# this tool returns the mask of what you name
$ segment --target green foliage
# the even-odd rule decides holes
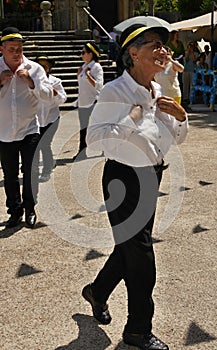
[[[201,14],[204,14],[212,11],[212,0],[203,0],[201,5],[200,8]]]
[[[155,11],[163,11],[163,12],[167,11],[171,12],[173,11],[177,11],[178,9],[177,4],[178,0],[157,0],[155,5]]]
[[[178,0],[177,3],[178,9],[180,12],[183,20],[186,19],[192,18],[200,15],[200,6],[203,4],[201,3],[205,0]]]
[[[212,0],[154,0],[154,10],[157,11],[167,12],[179,11],[183,20],[191,18],[210,12],[212,9]],[[135,13],[135,15],[144,15],[148,13],[150,0],[141,0],[137,2],[137,7]],[[217,0],[215,1],[217,5]]]
[[[148,11],[148,1],[146,0],[140,0],[135,11],[135,16],[145,15]]]
[[[154,0],[154,7],[155,11],[164,11],[162,12],[168,11],[172,12],[173,11],[177,11],[178,9],[177,4],[178,0]],[[137,8],[135,12],[135,15],[144,15],[148,12],[149,8],[149,0],[140,0],[138,3]]]

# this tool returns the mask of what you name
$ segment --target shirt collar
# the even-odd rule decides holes
[[[148,90],[143,86],[137,83],[130,75],[127,71],[128,70],[124,70],[122,76],[127,85],[132,91],[134,93],[139,89],[143,91],[148,94],[149,94]],[[153,82],[152,80],[151,84],[154,91],[156,97],[156,92],[159,90],[158,85],[160,84],[155,84],[154,80]]]
[[[122,75],[123,78],[126,83],[126,85],[133,91],[131,92],[135,92],[140,86],[130,75],[127,71],[128,70],[124,70],[123,74]]]
[[[31,61],[23,55],[23,61],[19,67],[20,68],[24,68],[28,70],[32,67]],[[4,71],[4,69],[8,69],[8,67],[4,60],[3,56],[1,56],[0,59],[0,64],[2,65],[3,69]]]
[[[93,59],[91,62],[87,63],[85,62],[83,65],[83,69],[88,67],[91,68],[92,68],[92,67],[95,63],[95,62]]]

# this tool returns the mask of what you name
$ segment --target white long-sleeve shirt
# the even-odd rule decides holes
[[[7,142],[17,141],[24,139],[27,134],[39,133],[39,124],[37,114],[38,105],[39,99],[50,101],[53,97],[53,89],[47,78],[43,67],[37,63],[30,60],[23,56],[23,63],[18,67],[17,71],[21,69],[27,69],[35,85],[34,89],[30,89],[29,87],[15,72],[12,79],[8,81],[0,90],[0,141]],[[5,70],[10,70],[6,64],[2,55],[0,58],[0,73]]]
[[[165,67],[164,71],[160,72],[155,75],[155,79],[161,86],[163,90],[164,95],[169,96],[173,98],[177,97],[181,97],[181,91],[179,82],[178,77],[178,72],[173,69],[173,64],[172,62],[168,62]]]
[[[157,105],[157,98],[162,95],[160,86],[157,82],[152,82],[152,87],[155,95],[153,99],[146,88],[140,85],[125,71],[122,76],[106,84],[99,95],[98,102],[95,106],[90,118],[86,139],[88,147],[94,150],[100,151],[104,151],[105,157],[132,166],[138,167],[161,164],[163,158],[172,144],[179,144],[183,142],[186,136],[188,128],[188,123],[187,116],[184,122],[177,121],[174,117],[165,113],[161,112]],[[136,123],[133,122],[129,115],[131,108],[135,105],[141,105],[143,109],[143,118]]]
[[[103,86],[104,81],[103,76],[103,71],[102,66],[98,63],[93,60],[89,63],[84,63],[82,66],[82,70],[78,77],[79,90],[78,99],[78,107],[90,107],[97,100],[99,93],[101,90]],[[87,77],[85,72],[88,67],[89,67],[91,76],[94,78],[95,82],[95,87],[90,83]]]
[[[57,94],[58,95],[54,96],[52,100],[46,101],[41,100],[38,107],[38,118],[40,126],[40,127],[44,127],[51,123],[52,123],[58,119],[60,113],[59,109],[59,105],[65,102],[67,98],[67,95],[63,87],[62,83],[60,79],[50,74],[48,78],[49,82],[53,88],[54,89],[56,90]]]

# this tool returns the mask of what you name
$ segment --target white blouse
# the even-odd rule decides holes
[[[27,134],[39,133],[39,125],[37,113],[39,99],[50,101],[53,97],[53,89],[48,80],[45,73],[44,68],[37,63],[29,60],[23,55],[23,63],[18,68],[17,70],[26,68],[35,85],[34,89],[30,89],[29,87],[15,72],[11,80],[6,83],[0,90],[0,141],[5,142],[10,142],[24,139]],[[0,73],[5,70],[9,69],[4,60],[3,55],[0,59]]]
[[[162,95],[160,85],[153,81],[152,86],[154,93],[153,99],[147,89],[140,85],[129,75],[125,70],[122,76],[106,84],[100,93],[98,101],[91,115],[87,131],[87,135],[86,139],[88,147],[97,151],[104,151],[105,157],[109,158],[128,165],[137,167],[144,166],[156,165],[161,163],[163,158],[172,144],[179,144],[183,142],[186,136],[188,128],[188,123],[187,116],[184,122],[177,121],[174,117],[165,113],[161,112],[157,105],[157,98]],[[129,115],[131,109],[133,105],[141,105],[143,109],[143,118],[135,124]]]
[[[59,106],[59,105],[64,103],[67,99],[67,95],[63,87],[62,83],[60,79],[50,74],[48,78],[49,81],[52,87],[56,90],[57,94],[56,96],[53,96],[53,99],[48,101],[43,101],[41,100],[39,104],[38,113],[37,111],[40,127],[44,127],[51,123],[55,122],[58,118],[60,113]]]
[[[78,77],[79,90],[78,99],[78,107],[89,107],[94,104],[94,103],[98,98],[99,93],[101,90],[103,86],[104,80],[103,75],[103,71],[102,66],[98,63],[93,60],[89,63],[84,63],[82,67],[82,70]],[[89,67],[91,76],[94,78],[95,82],[95,87],[90,83],[87,77],[85,72],[88,67]]]

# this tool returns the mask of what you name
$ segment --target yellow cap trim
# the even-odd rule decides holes
[[[130,34],[129,35],[125,40],[121,47],[123,48],[129,41],[144,31],[150,28],[148,27],[144,27],[146,26],[139,28],[134,31]]]
[[[42,61],[42,59],[47,60],[49,60],[47,56],[40,56],[36,58],[38,59],[37,60],[41,59]]]
[[[23,39],[22,35],[18,33],[12,33],[14,34],[9,34],[2,37],[1,36],[1,41],[4,41],[10,39],[16,38]]]
[[[98,57],[99,53],[100,52],[96,52],[98,51],[89,43],[86,44]]]

